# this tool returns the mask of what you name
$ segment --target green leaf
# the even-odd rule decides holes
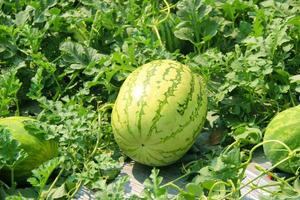
[[[86,68],[89,64],[94,63],[101,59],[102,55],[98,53],[97,52],[96,50],[90,47],[86,47],[78,43],[70,42],[72,41],[68,41],[63,43],[60,45],[60,50],[62,51],[63,55],[63,59],[66,64],[70,64],[70,70],[68,70],[68,73],[72,73],[76,70],[78,70]]]
[[[57,4],[57,0],[43,0],[35,2],[34,1],[33,7],[35,7],[35,11],[34,20],[35,23],[41,23],[46,21],[48,13],[47,13],[49,9]]]
[[[259,9],[255,14],[256,15],[252,26],[253,26],[253,30],[255,38],[256,37],[258,37],[263,35],[265,29],[264,24],[264,23],[266,19],[266,17],[263,9]]]
[[[300,93],[300,85],[296,87],[295,90],[296,92]]]
[[[240,41],[241,41],[245,38],[251,33],[252,29],[251,24],[249,22],[245,21],[241,21],[239,25],[239,29],[238,29],[239,31],[237,36],[237,40]]]
[[[46,197],[47,195],[47,199],[62,199],[62,198],[67,196],[68,192],[66,189],[65,183],[61,185],[62,186],[52,188],[50,191],[46,190],[47,191],[42,191],[44,192],[40,195]]]
[[[294,181],[294,185],[293,185],[295,189],[299,194],[300,196],[300,178],[299,177]]]
[[[129,180],[129,177],[127,176],[123,176],[117,179],[111,184],[106,184],[105,181],[100,179],[100,180],[95,183],[96,184],[98,184],[98,188],[101,189],[97,191],[94,196],[95,196],[96,199],[111,200],[116,200],[123,199],[127,196],[125,193],[125,185],[128,184]]]
[[[14,106],[18,106],[18,101],[17,94],[22,84],[19,80],[16,75],[18,71],[18,69],[16,68],[12,68],[7,71],[6,71],[2,74],[0,74],[0,116],[6,116],[11,113],[11,107]]]
[[[224,199],[226,198],[226,194],[227,190],[226,189],[226,185],[224,183],[220,182],[214,186],[211,191],[209,196],[207,197],[210,199]]]
[[[202,30],[202,36],[204,41],[208,41],[210,40],[217,34],[218,30],[218,23],[214,20],[209,19],[204,21],[203,21],[200,27]]]
[[[32,177],[28,178],[27,180],[32,186],[36,187],[39,191],[39,195],[41,195],[43,190],[44,189],[49,178],[52,173],[61,163],[60,159],[58,158],[54,158],[44,163],[36,169],[32,170]]]
[[[289,19],[288,20],[288,24],[295,25],[299,27],[300,27],[300,15],[292,17]]]
[[[17,141],[12,138],[10,132],[5,127],[1,126],[0,127],[0,169],[4,167],[9,168],[7,169],[13,170],[15,166],[27,157],[27,153],[21,148],[21,144]]]
[[[182,40],[188,40],[198,48],[202,40],[207,41],[211,39],[212,37],[216,35],[218,29],[218,25],[216,21],[210,18],[209,14],[212,12],[212,7],[203,3],[202,1],[198,0],[193,0],[191,1],[187,0],[183,0],[177,3],[177,7],[178,9],[177,14],[181,21],[176,27],[174,34],[176,37]]]
[[[191,194],[192,194],[196,197],[199,197],[203,195],[203,190],[201,186],[194,183],[188,183],[186,186],[186,191]]]
[[[43,83],[44,77],[43,75],[44,69],[45,68],[39,67],[35,75],[31,80],[31,85],[28,93],[27,94],[28,97],[32,99],[40,99],[38,98],[42,97],[42,91],[44,87]]]
[[[182,40],[187,40],[191,42],[192,43],[194,43],[194,33],[192,29],[187,27],[183,27],[179,29],[174,31],[174,35],[178,38]]]
[[[291,83],[296,83],[300,84],[300,74],[292,76],[289,78],[290,82]]]
[[[163,179],[163,178],[159,176],[159,170],[155,168],[154,167],[151,171],[151,176],[150,174],[149,179],[146,179],[144,183],[145,187],[144,192],[145,197],[149,198],[150,199],[163,199],[167,198],[167,189],[162,187],[161,186]]]
[[[17,40],[15,37],[15,30],[11,27],[3,25],[0,25],[0,33],[1,31],[0,38],[0,53],[1,63],[8,59],[9,59],[16,55],[17,49],[17,43],[16,45]]]
[[[18,26],[22,26],[26,23],[30,16],[30,11],[31,13],[33,9],[34,10],[31,6],[27,6],[25,10],[23,11],[18,12],[15,17],[15,24]]]
[[[262,137],[262,133],[260,129],[256,127],[249,127],[246,125],[241,124],[229,135],[233,136],[234,139],[241,142],[245,145],[250,144],[257,144],[261,141]]]

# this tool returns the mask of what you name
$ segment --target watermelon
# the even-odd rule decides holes
[[[174,163],[184,155],[193,144],[197,136],[202,128],[206,118],[207,108],[207,100],[206,87],[201,76],[195,74],[186,66],[178,62],[170,60],[156,60],[143,65],[138,68],[129,75],[121,87],[112,112],[112,126],[115,139],[121,150],[130,158],[140,163],[151,166],[165,166]]]
[[[49,160],[57,156],[58,152],[58,148],[57,144],[53,141],[44,141],[27,132],[24,127],[24,122],[26,121],[35,120],[28,117],[22,117],[16,116],[14,117],[0,118],[0,125],[7,129],[10,133],[12,138],[20,143],[20,147],[29,155],[25,159],[18,164],[14,169],[14,177],[16,181],[24,181],[31,175],[31,171],[39,166],[44,162]],[[5,168],[0,170],[1,178],[5,175],[10,175],[9,169]]]
[[[296,150],[294,149],[300,148],[300,106],[296,106],[298,107],[293,107],[285,110],[277,114],[271,121],[268,125],[266,129],[264,137],[264,141],[271,140],[278,140],[286,144],[291,150]],[[282,145],[278,143],[274,142],[268,142],[263,145],[264,152],[266,156],[273,164],[277,163],[288,156],[288,150]],[[300,166],[300,157],[294,157],[289,160],[278,166],[279,169],[285,172],[291,173],[295,173]]]

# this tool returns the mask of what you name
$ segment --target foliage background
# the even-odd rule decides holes
[[[243,174],[239,173],[231,178],[229,171],[242,169],[244,160],[252,146],[260,142],[266,125],[277,112],[299,104],[300,82],[300,2],[296,0],[253,0],[249,1],[237,0],[183,0],[161,1],[139,0],[71,0],[67,1],[57,0],[0,0],[0,117],[15,115],[32,115],[39,119],[40,123],[27,125],[40,137],[60,140],[60,158],[49,163],[36,172],[31,182],[33,189],[31,193],[42,198],[71,198],[82,184],[96,191],[99,198],[119,199],[123,195],[122,185],[127,181],[122,179],[117,183],[106,185],[117,176],[122,165],[124,158],[114,141],[110,125],[110,106],[114,101],[123,82],[130,72],[143,64],[156,59],[174,59],[186,64],[206,78],[209,92],[209,111],[204,131],[209,133],[209,146],[199,152],[196,144],[191,153],[196,156],[188,172],[183,172],[196,177],[186,189],[181,189],[177,198],[191,198],[207,194],[212,188],[213,183],[220,181],[231,182],[238,188]],[[146,197],[154,199],[165,197],[167,191],[160,187],[154,170],[151,180],[155,182],[154,186],[148,185],[149,193],[145,193]],[[0,195],[15,195],[17,190],[0,182]],[[55,171],[50,178],[37,178],[47,170],[48,175]],[[217,160],[221,169],[215,171],[207,170],[215,165]],[[215,192],[213,198],[220,198],[229,193]],[[231,185],[220,184],[230,192]],[[223,151],[234,141],[234,148]],[[230,194],[232,198],[237,198],[238,192]],[[285,194],[272,194],[276,198]],[[0,147],[0,157],[5,156]],[[230,158],[224,161],[223,154]],[[0,166],[5,165],[4,161],[0,161]],[[12,157],[10,161],[14,162],[16,158]]]

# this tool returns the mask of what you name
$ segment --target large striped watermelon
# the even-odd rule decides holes
[[[271,140],[278,140],[284,143],[292,150],[300,148],[300,106],[296,106],[298,107],[293,107],[279,113],[274,117],[268,125],[266,129],[264,137],[264,141]],[[270,161],[275,164],[288,156],[288,150],[280,144],[273,142],[263,144],[265,154]],[[300,157],[295,157],[278,166],[278,168],[283,171],[291,173],[295,173],[300,166]]]
[[[157,60],[146,64],[138,68],[128,76],[121,88],[114,106],[112,114],[112,125],[114,134],[116,141],[125,154],[134,160],[140,163],[152,166],[164,166],[173,163],[182,157],[188,150],[194,142],[203,125],[206,118],[207,104],[206,88],[202,78],[194,73],[186,66],[175,61],[167,60]]]

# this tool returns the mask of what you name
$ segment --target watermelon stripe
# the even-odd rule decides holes
[[[206,116],[207,115],[203,115],[202,120],[199,120],[203,122],[199,124],[193,133],[193,140],[192,138],[188,144],[183,147],[180,148],[176,147],[175,149],[167,151],[159,149],[153,149],[158,152],[165,158],[170,157],[163,154],[172,154],[169,156],[175,156],[173,155],[177,152],[183,151],[184,153],[191,147],[194,142],[194,140],[197,136],[203,125],[205,121],[204,120]],[[197,101],[198,105],[196,107],[197,109],[193,111],[193,112],[189,121],[184,124],[186,125],[190,123],[188,122],[192,122],[194,119],[198,119],[196,117],[199,115],[203,105],[202,104],[202,96],[204,92],[202,87],[201,90],[201,94],[200,92],[197,96]],[[174,138],[175,134],[173,133],[179,133],[185,128],[181,126],[181,127],[171,134]],[[161,142],[165,142],[172,137],[169,136],[164,138],[163,138]],[[201,88],[201,85],[200,86]]]
[[[126,94],[125,92],[124,98],[126,102],[126,106],[124,107],[128,108],[131,103],[133,99],[132,98],[131,91],[132,93],[131,88],[133,88],[133,87],[135,83],[138,78],[138,76],[133,76],[132,80],[128,81],[129,83],[127,89],[128,89]],[[131,131],[130,124],[128,123],[126,124],[127,128],[129,134],[133,136],[132,137],[136,139],[135,136],[135,135],[132,130]],[[129,120],[129,116],[128,109],[124,109],[126,117],[126,118],[127,123]],[[139,68],[135,71],[133,71],[137,73],[139,72],[141,68]]]
[[[155,67],[150,67],[149,71],[147,72],[146,79],[143,83],[142,85],[144,86],[143,89],[139,103],[140,101],[141,103],[139,104],[141,104],[138,115],[138,130],[140,137],[142,133],[142,117],[145,113],[144,108],[147,104],[147,101],[145,101],[146,96],[147,98],[146,92],[146,88],[145,88],[148,84],[151,78],[153,78],[156,72],[157,72],[157,68]]]
[[[174,149],[168,150],[164,150],[160,148],[155,148],[155,146],[153,146],[150,148],[154,151],[158,152],[162,154],[168,154],[166,153],[171,154],[175,154],[177,152],[182,151],[186,151],[185,147],[180,147],[174,146]],[[187,144],[186,146],[188,146]]]
[[[199,123],[198,127],[195,130],[193,136],[194,140],[196,138],[199,132],[203,126],[205,122],[207,110],[207,105],[205,105],[205,114],[203,114],[201,120],[199,120],[203,123]],[[203,107],[202,103],[204,102],[203,100],[203,96],[206,96],[205,91],[203,91],[204,89],[201,85],[200,83],[200,94],[199,92],[197,100],[200,105],[198,106],[202,108]]]
[[[154,152],[150,150],[152,149],[147,149],[147,155],[153,159],[154,160],[156,160],[160,162],[161,163],[167,164],[169,162],[164,161],[166,160],[158,159],[157,154],[157,152]],[[153,152],[154,154],[153,156],[152,153],[149,152]]]
[[[186,99],[185,99],[183,104],[179,104],[179,109],[178,107],[177,111],[180,115],[184,115],[185,111],[186,111],[189,104],[193,99],[193,96],[196,85],[195,84],[195,78],[192,74],[191,76],[190,89]]]
[[[117,137],[118,135],[118,137],[123,139],[121,140],[125,140],[128,144],[131,144],[130,138],[126,137],[122,134],[116,129],[113,129],[114,132]]]
[[[170,139],[175,137],[176,135],[180,133],[188,126],[192,123],[194,123],[198,116],[199,116],[202,109],[202,97],[200,96],[204,95],[202,93],[198,93],[197,100],[197,104],[192,112],[191,116],[187,120],[183,125],[179,126],[179,128],[171,133],[171,134],[163,138],[161,138],[160,142],[165,142]],[[187,104],[183,106],[185,109],[186,111],[186,108],[188,105],[192,100],[192,96],[189,95],[185,101],[185,104]],[[194,90],[196,86],[195,82],[195,78],[196,77],[192,76],[193,78],[191,82],[194,85],[191,85],[191,87],[190,92]],[[203,124],[199,124],[199,125],[197,128],[198,132],[199,126],[200,128],[204,125]],[[195,138],[195,135],[194,137],[196,130],[193,135],[193,138]]]
[[[147,162],[151,162],[154,166],[153,160],[155,160],[159,162],[157,163],[162,163],[166,164],[168,163],[164,160],[160,159],[158,159],[156,155],[158,153],[156,152],[151,151],[151,149],[147,148],[143,148],[145,149],[140,149],[140,152],[134,154],[129,157],[140,160],[143,160]]]
[[[116,121],[112,121],[113,132],[120,138],[125,141],[129,143],[127,144],[131,144],[130,138],[126,137],[122,134],[121,134],[117,128],[113,128],[117,126],[115,126]],[[115,114],[117,118],[117,122],[121,123],[120,122],[120,118],[118,110],[114,110],[114,114]]]
[[[122,149],[129,152],[136,152],[136,149],[137,151],[140,147],[137,146],[132,148],[128,148],[128,146]]]
[[[174,96],[174,94],[178,85],[180,84],[182,78],[181,75],[182,69],[174,68],[172,68],[176,70],[176,75],[174,79],[170,80],[171,82],[172,80],[172,84],[164,94],[164,99],[161,101],[159,101],[159,105],[157,111],[156,109],[156,114],[152,121],[152,125],[151,126],[148,134],[147,135],[148,139],[155,131],[157,134],[157,124],[162,115],[161,116],[161,112],[165,105],[167,105],[168,101],[168,99],[170,96]],[[166,80],[165,78],[166,76],[170,71],[171,67],[167,69],[163,75],[163,79]]]
[[[165,142],[170,139],[173,138],[188,126],[192,123],[193,123],[195,118],[196,114],[199,114],[199,112],[201,108],[201,107],[197,105],[192,113],[191,118],[189,118],[187,122],[186,122],[182,125],[180,125],[178,129],[177,129],[167,136],[162,138],[161,138],[160,142]],[[191,90],[194,90],[194,87],[196,87],[195,83],[192,87],[192,84],[191,86],[193,89]],[[188,102],[186,102],[186,105],[188,105],[190,101],[193,101],[191,100]],[[187,100],[190,99],[189,96]],[[194,78],[193,79],[194,81]]]

